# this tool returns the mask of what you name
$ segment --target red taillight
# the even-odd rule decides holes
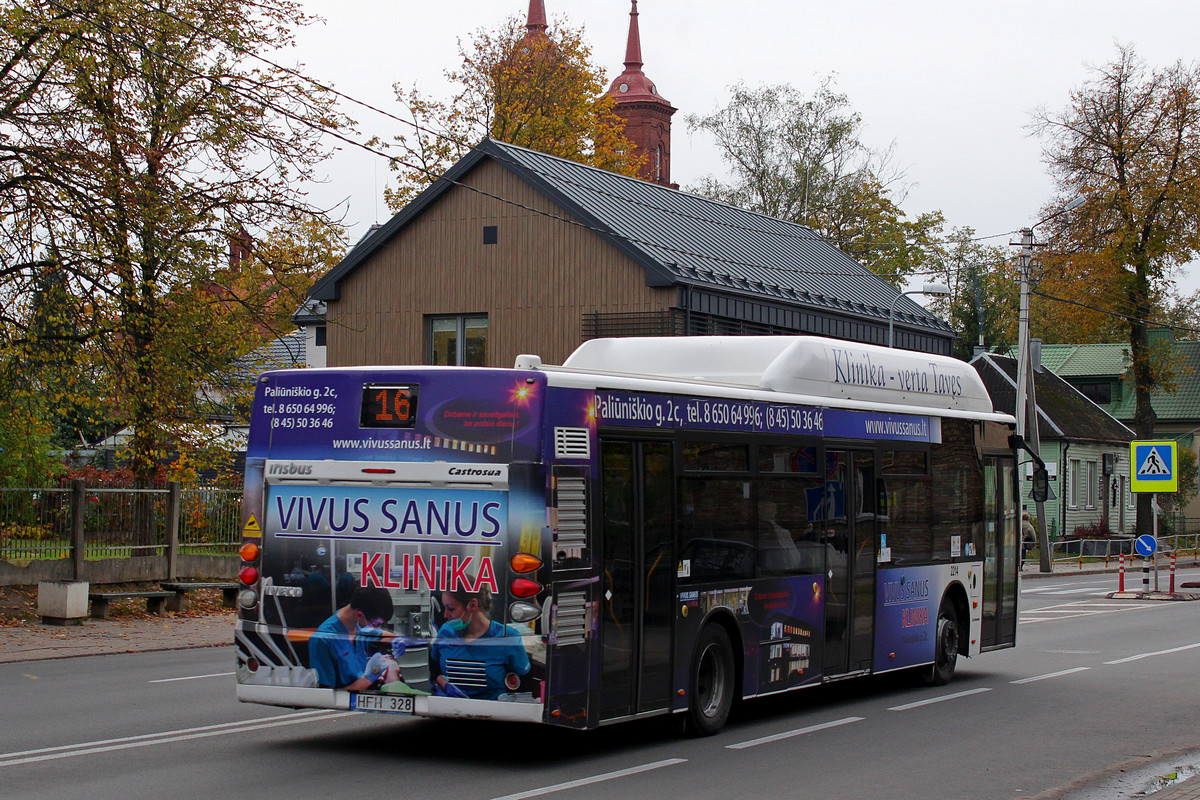
[[[238,574],[239,581],[243,584],[248,586],[257,582],[259,575],[258,568],[251,566],[246,566],[241,569]]]
[[[542,589],[541,585],[535,581],[524,578],[513,579],[510,585],[510,590],[513,596],[520,598],[528,598],[537,595]]]
[[[527,573],[535,571],[542,566],[542,561],[535,556],[525,553],[516,553],[510,560],[510,566],[513,571],[517,573]]]
[[[520,685],[520,676],[515,673],[506,673],[504,681],[506,689],[511,692],[516,691]]]
[[[247,660],[246,665],[250,672],[257,672],[260,666],[258,661],[255,657],[251,657]]]
[[[260,548],[258,544],[251,542],[246,542],[239,549],[239,555],[242,561],[249,562],[254,562],[258,560],[260,553]]]

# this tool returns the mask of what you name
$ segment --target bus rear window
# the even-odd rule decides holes
[[[413,428],[415,424],[419,386],[415,384],[368,384],[363,387],[360,420],[360,427],[365,428]]]

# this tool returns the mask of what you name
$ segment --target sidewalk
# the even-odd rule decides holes
[[[1075,559],[1062,560],[1055,562],[1051,573],[1041,573],[1039,560],[1035,557],[1027,559],[1021,571],[1023,578],[1059,578],[1085,574],[1115,574],[1119,572],[1119,560],[1113,557],[1107,563],[1103,561],[1081,562]],[[1126,559],[1125,569],[1127,586],[1141,585],[1142,575],[1142,565],[1140,560],[1135,562],[1131,559]],[[1186,556],[1178,559],[1176,566],[1177,571],[1200,567],[1200,556]],[[1169,581],[1170,567],[1169,560],[1160,558],[1158,566],[1159,582],[1165,588]],[[1181,579],[1177,576],[1177,588]]]
[[[190,597],[188,610],[180,613],[166,612],[160,615],[146,613],[144,600],[118,601],[109,619],[102,620],[87,618],[74,625],[44,625],[37,616],[36,587],[0,587],[0,663],[32,661],[41,659],[206,647],[232,644],[236,611],[221,607],[220,592],[213,590],[198,590]]]
[[[1156,800],[1200,800],[1200,776],[1194,776],[1177,784],[1144,796]]]

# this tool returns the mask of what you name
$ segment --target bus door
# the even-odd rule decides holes
[[[981,650],[1014,644],[1017,624],[1016,606],[1019,560],[1019,505],[1016,492],[1016,473],[1013,459],[1006,457],[985,457],[984,464],[985,518]]]
[[[865,450],[829,450],[826,455],[825,524],[826,553],[825,634],[823,672],[826,678],[857,673],[871,668],[873,654],[877,539],[876,519],[878,499],[874,452]]]
[[[599,700],[599,719],[611,719],[670,707],[674,570],[676,566],[673,545],[673,452],[671,442],[602,439],[600,445],[601,477],[601,554],[599,642],[601,649]]]

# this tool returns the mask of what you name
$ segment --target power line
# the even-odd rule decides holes
[[[166,16],[195,31],[221,42],[233,51],[257,60],[294,77],[311,84],[321,90],[397,122],[411,127],[419,133],[426,134],[451,144],[460,149],[471,149],[471,144],[387,111],[334,88],[302,73],[228,40],[216,33],[204,30],[168,11],[161,9],[154,9],[157,13]],[[768,233],[775,236],[800,239],[819,239],[828,243],[827,238],[807,228],[808,234],[791,235],[781,232],[763,231],[707,218],[692,218],[702,221],[755,233]],[[363,146],[370,152],[405,167],[438,178],[431,171],[421,166],[411,164],[382,152]],[[909,243],[882,242],[853,242],[854,247],[881,248],[915,246]],[[665,213],[688,217],[676,210],[610,195],[624,202],[631,202]],[[1018,231],[1008,231],[1001,233],[968,238],[964,241],[979,242],[1009,236]],[[930,245],[945,244],[958,244],[959,240],[944,239],[931,241]],[[579,188],[603,194],[598,188],[580,185]],[[527,166],[524,167],[547,177],[553,176]],[[915,275],[938,274],[934,271],[908,273]],[[899,273],[890,277],[903,277]],[[560,181],[571,183],[560,177]]]
[[[699,253],[589,225],[567,217],[542,210],[462,182],[434,175],[431,171],[403,160],[358,141],[330,127],[313,121],[264,98],[252,95],[237,85],[223,83],[216,77],[202,72],[146,45],[100,22],[92,20],[93,24],[131,45],[183,71],[233,92],[253,103],[257,103],[297,123],[410,169],[416,170],[459,187],[526,211],[602,234],[616,237],[637,245],[656,248],[679,255],[732,266],[749,267],[773,272],[812,276],[857,276],[864,273],[839,270],[821,270],[770,265]],[[212,38],[321,88],[323,85],[295,71],[282,67],[243,48],[239,48],[224,39],[166,12],[160,13],[196,31]],[[814,232],[793,238],[829,242]],[[691,217],[695,220],[721,226],[721,221],[703,217]],[[902,274],[873,273],[882,278],[902,278]],[[913,271],[911,275],[938,274],[938,271]],[[769,232],[735,225],[758,235]],[[391,118],[409,124],[414,124],[393,115],[380,111]],[[55,0],[48,0],[53,5],[67,11],[65,6]],[[264,87],[264,82],[251,80],[244,83]],[[613,195],[617,199],[627,203],[631,200]],[[736,280],[733,275],[722,275],[725,279]],[[651,203],[642,207],[659,208]],[[556,177],[542,172],[547,177]],[[338,96],[346,96],[334,91]],[[658,209],[665,212],[670,209]]]
[[[1077,301],[1051,295],[1034,290],[1030,293],[1050,300],[1084,308],[1121,319],[1127,322],[1188,332],[1200,334],[1200,329],[1184,326],[1162,321],[1150,320],[1090,305]]]

